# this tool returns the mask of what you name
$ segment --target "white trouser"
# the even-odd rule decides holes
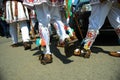
[[[26,21],[21,21],[20,23],[19,21],[19,26],[21,30],[22,38],[23,42],[29,42],[30,38],[29,36],[29,32]],[[10,26],[10,32],[13,43],[14,45],[14,43],[18,43],[18,35],[17,30],[18,32],[17,27],[18,26],[17,23],[11,23]]]
[[[102,26],[104,23],[107,16],[108,16],[108,18],[111,24],[111,26],[117,30],[119,30],[119,34],[117,31],[117,33],[120,39],[120,8],[118,8],[116,4],[112,4],[112,2],[106,2],[108,3],[104,3],[96,4],[92,5],[92,10],[91,15],[89,19],[88,33],[87,34],[85,40],[85,46],[84,47],[85,49],[87,44],[87,47],[89,50],[92,45],[97,35],[99,30]],[[94,30],[94,32],[97,32],[93,34],[92,34]]]
[[[62,41],[64,41],[64,39],[68,37],[65,31],[63,22],[61,20],[60,12],[59,11],[59,7],[54,7],[49,5],[45,3],[43,3],[43,4],[35,6],[36,9],[37,19],[39,23],[39,29],[41,36],[40,36],[42,39],[43,37],[46,43],[46,51],[45,49],[44,54],[51,54],[49,46],[50,38],[49,29],[48,24],[49,26],[51,19],[56,25],[57,23],[57,25],[56,29],[59,36]]]
[[[92,10],[91,15],[89,19],[89,29],[99,30],[102,26],[104,23],[106,17],[108,16],[108,18],[113,28],[114,27],[115,28],[120,27],[120,8],[116,7],[116,4],[113,6],[112,2],[108,2],[106,3],[94,5],[92,5]]]

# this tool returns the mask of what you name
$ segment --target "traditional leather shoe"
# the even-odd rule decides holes
[[[23,43],[24,47],[24,51],[25,50],[31,49],[31,43],[29,42],[25,42]]]
[[[16,44],[13,44],[10,46],[14,47],[18,47],[19,46],[18,43],[14,43]]]
[[[73,32],[73,36],[70,36],[71,41],[72,40],[74,40],[78,39],[75,34],[75,32]]]
[[[67,42],[68,43],[72,41],[70,38],[65,38],[64,42],[66,43]]]
[[[81,55],[81,53],[79,49],[75,49],[74,52],[74,54],[72,55],[79,56]]]
[[[84,48],[83,51],[84,55],[85,53],[84,58],[90,58],[91,52],[91,50],[90,49],[86,50]]]
[[[66,39],[62,42],[59,42],[57,45],[57,47],[64,47],[66,43],[67,44],[70,43],[71,39],[69,38],[64,38]]]
[[[41,63],[41,64],[45,65],[49,63],[52,63],[52,55],[50,54],[41,54],[39,57],[39,59]]]
[[[76,49],[75,48],[74,53],[73,55],[77,56],[81,56],[85,58],[89,58],[91,54],[91,50],[87,49],[89,50],[83,49]]]
[[[120,51],[114,51],[109,53],[111,54],[109,55],[116,57],[120,57]]]

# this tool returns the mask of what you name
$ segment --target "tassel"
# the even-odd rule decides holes
[[[46,46],[46,43],[44,39],[38,38],[37,37],[35,44],[38,46],[42,46],[42,47]]]
[[[42,47],[46,46],[46,43],[44,39],[41,39],[41,45]]]
[[[37,38],[35,44],[38,46],[40,46],[40,38]]]
[[[74,30],[71,28],[67,26],[64,26],[65,31],[66,31],[69,36],[73,36],[73,34]]]

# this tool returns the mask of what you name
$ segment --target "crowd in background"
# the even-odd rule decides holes
[[[3,8],[0,8],[0,36],[8,38],[10,37],[9,30],[9,25],[5,20],[4,16],[4,12]]]

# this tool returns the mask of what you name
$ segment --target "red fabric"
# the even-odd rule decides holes
[[[41,39],[41,46],[46,46],[46,43],[44,39]]]
[[[33,2],[33,0],[29,0],[29,2]]]
[[[64,26],[64,29],[67,30],[68,28],[68,26]]]

